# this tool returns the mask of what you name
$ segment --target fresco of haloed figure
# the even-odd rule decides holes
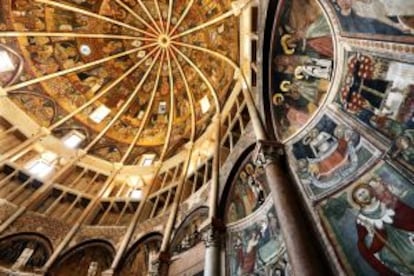
[[[373,129],[379,136],[384,136],[390,140],[392,157],[397,159],[406,166],[414,171],[414,65],[380,57],[367,53],[351,52],[347,54],[347,68],[344,72],[340,93],[338,93],[337,102],[344,111],[365,125]]]
[[[358,275],[373,275],[377,273],[381,275],[414,275],[414,187],[412,181],[402,175],[388,163],[382,162],[357,181],[330,198],[322,202],[318,209],[324,223],[324,227],[340,258],[345,267],[345,269]]]
[[[319,198],[335,190],[349,182],[351,177],[359,174],[371,164],[374,162],[379,153],[362,135],[332,115],[323,115],[316,125],[309,130],[300,140],[292,145],[291,153],[294,166],[294,171],[302,185],[311,197]]]
[[[227,226],[227,249],[228,271],[229,275],[271,275],[277,271],[284,271],[289,269],[285,256],[285,249],[278,222],[273,205],[272,201],[269,197],[262,207],[254,214],[239,222]]]
[[[298,132],[313,116],[325,98],[329,87],[334,66],[333,61],[334,54],[331,29],[327,19],[316,1],[296,0],[292,1],[285,1],[279,21],[277,35],[273,43],[272,62],[272,97],[273,109],[272,115],[276,122],[279,137],[284,140]]]
[[[338,17],[342,30],[349,36],[363,35],[367,38],[367,35],[387,37],[394,36],[411,36],[414,32],[414,2],[405,0],[373,0],[369,1],[363,0],[331,0],[331,3]]]

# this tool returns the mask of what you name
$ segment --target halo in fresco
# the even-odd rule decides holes
[[[326,97],[331,80],[334,64],[334,50],[331,30],[327,19],[316,1],[294,0],[292,1],[284,1],[280,18],[275,21],[276,26],[273,45],[271,80],[271,90],[272,112],[278,137],[283,140],[288,138],[296,133],[308,123]]]
[[[323,221],[325,230],[330,238],[338,255],[344,263],[345,268],[350,274],[363,275],[412,275],[414,271],[413,265],[414,261],[414,194],[413,183],[389,164],[383,162],[343,190],[322,203],[318,208]]]

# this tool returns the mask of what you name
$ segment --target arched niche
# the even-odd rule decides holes
[[[144,276],[148,275],[151,270],[152,261],[154,261],[159,251],[161,245],[162,239],[162,235],[157,232],[149,233],[141,238],[137,241],[131,247],[126,253],[120,263],[115,273],[118,276],[129,275]]]
[[[263,71],[264,78],[263,101],[265,108],[264,112],[269,130],[273,129],[272,135],[280,141],[286,142],[294,137],[304,130],[307,126],[324,107],[331,93],[336,73],[337,48],[335,44],[335,35],[331,19],[319,1],[293,0],[291,1],[279,1],[277,7],[270,4],[268,13],[269,19],[267,23],[266,30],[271,37],[267,37],[265,46],[269,51],[268,61],[264,63]],[[271,14],[274,10],[275,14]]]
[[[228,178],[220,201],[219,216],[226,224],[238,221],[251,214],[261,206],[270,192],[265,176],[263,168],[256,165],[253,159],[254,157],[254,151],[255,144],[254,144],[246,148],[246,149],[235,163]]]
[[[200,227],[205,220],[208,219],[208,213],[210,208],[203,206],[192,211],[181,223],[175,232],[175,234],[170,247],[170,253],[174,255],[185,251],[191,248],[200,242],[201,238]]]
[[[19,233],[0,238],[0,266],[13,269],[14,270],[25,271],[30,272],[42,267],[46,262],[53,251],[52,243],[45,237],[36,233]]]
[[[113,246],[109,242],[102,240],[91,240],[80,244],[64,253],[53,265],[48,274],[51,276],[61,276],[84,275],[99,275],[104,271],[110,267],[115,253]]]
[[[235,162],[224,188],[219,207],[220,213],[220,217],[226,225],[225,246],[225,265],[226,275],[284,275],[289,269],[283,238],[281,234],[279,223],[270,193],[264,170],[254,162],[255,154],[255,144],[251,144],[240,156],[239,159]]]

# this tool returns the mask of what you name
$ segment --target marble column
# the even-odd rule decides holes
[[[223,242],[223,239],[225,231],[225,227],[223,223],[219,220],[213,219],[209,227],[205,233],[204,239],[205,247],[205,257],[204,272],[204,276],[217,276],[221,275],[221,246]]]
[[[259,141],[259,160],[264,167],[267,179],[284,239],[292,270],[294,275],[301,276],[313,275],[318,276],[332,274],[331,268],[319,242],[315,231],[302,204],[302,201],[295,187],[295,184],[290,175],[282,146],[272,142]]]
[[[220,244],[221,232],[224,232],[225,227],[221,221],[217,219],[218,201],[219,181],[221,149],[220,138],[221,122],[221,118],[220,114],[217,114],[213,122],[216,126],[214,138],[215,139],[214,148],[215,153],[214,156],[212,168],[212,175],[209,196],[209,218],[210,224],[208,227],[205,238],[205,257],[204,276],[220,276]]]

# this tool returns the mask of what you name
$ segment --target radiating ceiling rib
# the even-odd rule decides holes
[[[95,13],[88,11],[75,7],[61,3],[55,1],[47,0],[35,0],[36,2],[45,4],[51,6],[57,7],[66,10],[92,17],[123,27],[131,30],[150,36],[155,37],[157,36],[153,34],[139,28],[130,25],[120,21]]]
[[[159,31],[160,30],[153,29],[155,28],[148,23],[140,16],[133,10],[123,2],[120,0],[114,0],[114,1],[128,12],[135,18],[142,23],[148,28],[156,35]]]
[[[52,37],[60,37],[83,38],[92,38],[113,39],[133,40],[146,41],[155,41],[154,39],[134,36],[126,35],[106,34],[84,33],[62,32],[41,32],[21,31],[15,32],[2,32],[1,35],[3,37],[47,37],[45,36]]]
[[[141,64],[145,62],[148,57],[152,55],[152,53],[158,48],[154,48],[151,53],[147,54],[144,58],[133,66],[126,72],[104,89],[98,94],[84,104],[73,111],[46,129],[50,131],[60,126],[77,114],[92,104],[98,99],[107,93],[120,82],[130,74],[136,70]],[[48,134],[42,130],[40,132],[28,139],[17,147],[4,154],[0,158],[0,162],[2,162],[8,158],[12,155],[15,154],[29,145],[40,138]],[[151,47],[148,45],[146,46],[135,49],[137,52],[139,49]],[[47,75],[44,77],[48,77],[51,75]]]
[[[127,100],[123,105],[122,107],[116,114],[112,119],[100,133],[95,138],[86,148],[85,146],[85,151],[88,151],[97,141],[103,137],[103,136],[109,129],[119,118],[125,111],[129,106],[130,104],[135,98],[137,94],[141,88],[144,82],[147,78],[151,71],[155,63],[155,62],[158,58],[161,51],[159,48],[154,48],[152,51],[147,54],[147,56],[152,56],[155,51],[157,51],[156,57],[153,60],[150,66],[140,81],[137,85],[135,89],[130,95]]]
[[[34,0],[38,3],[88,16],[142,33],[145,32],[151,38],[131,35],[70,33],[66,32],[4,32],[5,37],[32,36],[86,38],[153,41],[155,43],[136,48],[118,54],[50,74],[17,84],[9,88],[9,91],[22,87],[41,82],[78,71],[81,71],[117,58],[135,53],[143,49],[157,45],[165,51],[161,59],[166,59],[168,69],[170,106],[167,131],[159,161],[164,159],[171,144],[175,138],[174,125],[178,120],[174,120],[177,102],[181,100],[175,90],[178,86],[176,82],[185,87],[187,96],[189,100],[189,109],[191,116],[191,138],[196,136],[196,107],[197,103],[194,94],[198,91],[191,91],[186,75],[187,69],[198,74],[207,87],[215,103],[216,113],[220,112],[221,106],[218,93],[220,89],[216,91],[209,79],[209,75],[203,72],[198,60],[192,60],[181,47],[188,47],[185,44],[174,40],[186,35],[205,29],[236,14],[244,5],[239,1],[228,10],[215,18],[179,33],[178,28],[188,18],[192,23],[185,25],[194,26],[193,18],[189,18],[191,9],[195,6],[194,0],[190,0],[182,5],[182,11],[177,21],[173,16],[175,16],[174,10],[176,3],[172,0],[161,3],[155,0],[153,5],[141,0],[137,0],[144,12],[137,12],[138,5],[133,8],[121,0],[114,0],[122,12],[126,11],[130,19],[133,17],[138,20],[125,23],[114,19],[110,16],[76,7],[66,3],[55,0]],[[155,99],[154,93],[155,89],[161,81],[161,74],[155,77],[155,73],[151,78],[156,82],[149,101],[145,106],[146,110],[139,115],[143,118],[125,118],[129,121],[133,119],[132,123],[140,124],[137,133],[128,135],[128,142],[127,156],[131,153],[143,134],[148,121],[151,116]],[[133,71],[131,67],[127,73],[123,74],[123,77],[98,90],[98,94],[94,95],[89,101],[70,113],[50,127],[46,128],[38,137],[49,135],[48,131],[52,130],[70,119],[108,93]],[[138,26],[146,25],[141,30]],[[150,86],[144,90],[149,92]],[[127,159],[123,158],[121,164]],[[164,65],[161,61],[160,68]],[[138,63],[142,64],[142,59]],[[181,58],[185,59],[183,63]]]
[[[170,25],[171,25],[172,13],[174,2],[173,0],[169,0],[168,7],[167,24],[165,32],[168,34],[169,33]]]
[[[141,136],[143,130],[147,122],[153,106],[154,101],[158,87],[163,63],[164,63],[165,53],[163,50],[162,53],[160,61],[159,66],[154,84],[153,90],[148,104],[143,117],[142,121],[138,130],[133,140],[130,144],[124,156],[121,160],[122,161],[119,162],[124,163],[127,158]]]
[[[140,65],[146,61],[149,56],[149,55],[145,57],[141,60],[141,61],[135,64],[126,72],[119,77],[108,86],[101,91],[84,104],[65,116],[61,119],[51,126],[48,128],[51,130],[56,129],[54,128],[58,127],[77,114],[92,104],[100,98],[106,94],[114,87],[118,84],[129,75],[137,69]],[[149,47],[141,47],[137,49],[147,48]]]
[[[256,109],[252,96],[252,91],[250,90],[250,86],[243,72],[237,64],[229,58],[215,51],[203,47],[192,45],[185,43],[173,41],[172,44],[174,44],[189,48],[201,51],[214,56],[224,61],[234,68],[234,69],[239,75],[239,81],[243,82],[243,87],[242,91],[244,95],[247,102],[247,108],[249,109],[249,113],[252,119],[257,122],[253,124],[256,133],[260,139],[265,139],[265,134],[263,128],[258,126],[261,126],[261,120]],[[171,46],[175,48],[174,45]]]
[[[160,26],[160,33],[164,33],[165,29],[164,28],[162,17],[161,11],[160,8],[158,1],[159,0],[154,0],[155,7],[159,18]],[[152,19],[152,16],[151,17]]]
[[[113,55],[94,61],[84,64],[53,73],[35,78],[35,79],[30,80],[20,83],[4,88],[4,91],[8,92],[14,90],[22,88],[31,85],[44,81],[64,75],[92,67],[124,56],[129,55],[144,49],[155,46],[157,44],[155,43],[147,45],[137,48],[136,48]]]
[[[194,2],[194,0],[190,0],[184,11],[177,22],[174,26],[172,30],[170,31],[168,35],[171,36],[177,29],[181,24],[182,22],[186,17],[192,6]]]
[[[0,139],[7,136],[8,135],[13,132],[19,129],[18,128],[17,126],[13,126],[4,131],[0,133]]]
[[[168,149],[168,147],[170,143],[172,131],[172,127],[174,122],[175,112],[175,108],[174,87],[174,82],[171,64],[170,56],[168,50],[166,50],[167,61],[168,67],[170,90],[170,104],[169,115],[169,119],[166,138],[165,141],[163,148],[161,152],[160,159],[163,160]]]
[[[192,33],[206,28],[219,22],[224,20],[229,17],[233,16],[234,13],[233,10],[230,10],[225,13],[221,15],[206,22],[194,27],[182,32],[172,36],[171,39],[172,40],[185,36]]]
[[[181,65],[177,59],[177,58],[174,52],[170,48],[169,51],[171,56],[172,56],[175,63],[179,71],[184,84],[188,99],[189,99],[191,115],[191,141],[194,142],[196,132],[196,128],[195,107],[195,102],[194,97],[190,90],[187,79]]]
[[[224,61],[232,67],[239,75],[240,81],[244,84],[244,88],[243,90],[247,89],[249,93],[250,97],[246,100],[251,101],[251,96],[250,85],[248,85],[248,82],[243,72],[237,64],[229,58],[217,52],[210,49],[185,43],[181,42],[173,41],[172,44],[204,52],[205,53],[209,54],[218,58]],[[255,105],[251,104],[247,104],[248,108],[252,108],[250,107]],[[256,114],[256,112],[253,113]]]
[[[172,44],[183,47],[186,47],[191,49],[200,51],[214,56],[224,61],[234,68],[237,71],[241,70],[240,69],[238,65],[236,63],[226,56],[220,53],[207,48],[190,44],[182,42],[176,41],[172,41]]]
[[[172,49],[176,52],[193,68],[198,74],[202,79],[209,89],[211,93],[215,103],[216,109],[216,113],[217,113],[221,112],[221,108],[218,96],[216,91],[209,80],[208,79],[205,75],[198,67],[194,62],[183,53],[177,47],[173,45],[171,45],[171,49]]]
[[[141,7],[147,15],[153,24],[154,26],[158,31],[158,32],[162,32],[161,31],[160,27],[159,27],[151,14],[148,10],[144,3],[143,4],[142,0],[138,0],[138,2]]]

